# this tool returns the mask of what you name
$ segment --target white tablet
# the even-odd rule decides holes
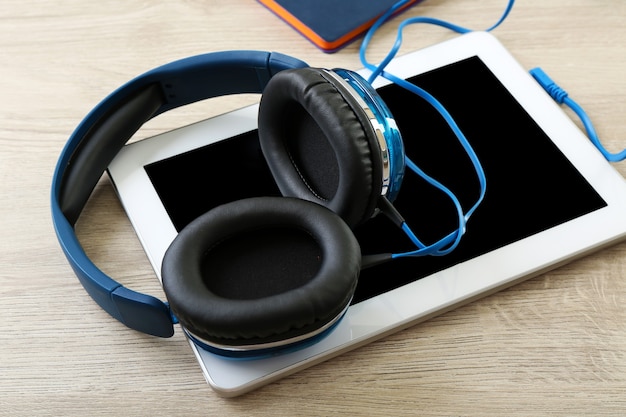
[[[224,397],[240,394],[528,278],[626,237],[626,182],[597,151],[577,127],[491,34],[475,32],[395,59],[387,70],[425,88],[448,108],[474,148],[484,168],[487,180],[486,199],[471,219],[461,245],[449,256],[403,259],[367,269],[361,272],[355,297],[344,318],[328,336],[307,348],[262,359],[234,360],[212,354],[191,343],[208,383]],[[109,167],[110,176],[158,277],[165,250],[179,230],[198,215],[221,203],[258,195],[279,195],[259,149],[256,131],[256,105],[127,145]],[[472,167],[447,125],[429,105],[411,93],[381,80],[376,86],[397,120],[409,158],[454,191],[466,207],[473,205],[479,189]],[[456,218],[447,199],[408,172],[395,205],[421,240],[430,243],[455,227]],[[355,230],[364,254],[412,250],[403,234],[380,215]]]

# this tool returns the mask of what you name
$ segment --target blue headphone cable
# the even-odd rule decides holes
[[[427,255],[438,256],[449,254],[457,247],[466,230],[466,225],[469,219],[482,202],[486,193],[486,178],[481,164],[478,157],[463,133],[445,107],[432,95],[420,87],[390,73],[384,70],[396,55],[402,43],[402,31],[406,26],[420,23],[437,25],[459,33],[468,33],[472,30],[441,20],[428,17],[417,17],[409,18],[401,22],[398,28],[395,42],[391,49],[384,59],[377,65],[368,62],[366,58],[366,52],[370,42],[377,30],[399,10],[408,4],[410,0],[401,0],[394,5],[375,22],[366,34],[361,44],[359,53],[362,64],[372,72],[367,80],[371,83],[378,77],[382,76],[397,85],[421,97],[439,112],[458,139],[471,161],[479,181],[480,187],[479,197],[474,204],[468,211],[464,212],[459,200],[450,189],[430,176],[405,156],[406,166],[428,183],[448,196],[454,205],[458,216],[458,228],[434,243],[428,244],[422,243],[415,234],[401,217],[396,217],[401,228],[417,249],[407,252],[391,254],[392,258],[423,256]],[[504,12],[498,21],[485,31],[491,31],[498,27],[506,18],[514,5],[514,0],[509,0]]]
[[[619,162],[626,159],[626,149],[616,153],[609,152],[602,144],[592,123],[588,115],[578,103],[569,97],[568,93],[554,82],[540,67],[530,70],[530,73],[543,89],[559,104],[563,104],[569,107],[580,119],[590,140],[595,146],[609,162]]]

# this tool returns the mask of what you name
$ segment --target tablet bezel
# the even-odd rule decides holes
[[[599,153],[581,131],[492,35],[482,32],[475,32],[396,58],[390,64],[387,70],[405,79],[473,56],[478,56],[595,190],[607,203],[606,207],[359,303],[350,307],[344,318],[329,336],[307,348],[265,359],[237,361],[212,354],[190,342],[209,385],[223,396],[235,396],[374,340],[541,273],[618,241],[626,237],[626,181]],[[151,163],[255,129],[258,105],[254,105],[125,146],[109,167],[109,174],[125,209],[159,279],[161,261],[166,249],[177,233],[143,167]],[[377,88],[389,83],[379,78],[373,85]]]

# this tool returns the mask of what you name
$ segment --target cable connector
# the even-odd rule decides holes
[[[552,80],[541,68],[537,67],[529,71],[530,73],[538,83],[558,104],[564,104],[576,113],[580,119],[587,133],[589,139],[609,162],[618,162],[626,159],[626,149],[616,153],[609,152],[602,144],[589,117],[580,105],[570,98],[567,93]]]
[[[534,78],[551,97],[559,104],[563,104],[568,96],[568,93],[555,83],[541,68],[537,67],[529,71]]]
[[[405,224],[405,220],[403,217],[393,205],[386,197],[382,196],[379,199],[377,207],[379,208],[381,212],[399,228],[401,228]]]

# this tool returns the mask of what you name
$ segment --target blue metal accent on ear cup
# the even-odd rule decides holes
[[[242,346],[235,348],[231,346],[223,345],[218,345],[205,340],[193,334],[187,329],[183,328],[187,336],[198,346],[207,351],[227,359],[238,360],[252,360],[261,359],[292,352],[312,346],[330,334],[339,324],[345,316],[350,304],[349,302],[343,311],[335,318],[325,326],[309,334],[275,343],[270,343],[251,346]]]
[[[399,191],[405,173],[405,153],[402,138],[391,112],[377,92],[365,79],[355,72],[343,69],[334,69],[333,72],[342,78],[363,101],[365,111],[371,119],[377,121],[373,125],[380,145],[384,168],[383,188],[382,193],[389,201],[394,201]]]

